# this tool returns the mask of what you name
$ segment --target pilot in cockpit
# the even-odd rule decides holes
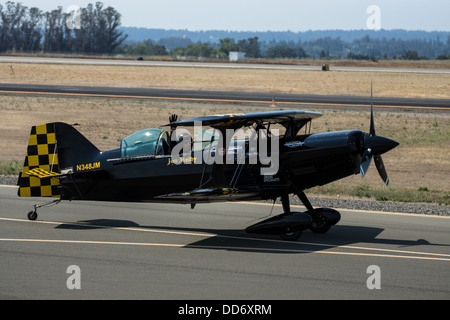
[[[177,148],[181,148],[179,155],[191,155],[192,147],[192,138],[190,134],[186,132],[182,132],[177,138],[176,143],[177,141],[177,145],[181,144],[182,145]]]
[[[174,150],[175,146],[178,152],[179,149],[179,154],[184,156],[188,155],[190,156],[192,151],[192,147],[193,141],[192,136],[187,132],[183,132],[178,135],[176,139],[173,135],[176,134],[176,126],[171,126],[170,138],[171,150]],[[169,118],[169,122],[172,123],[177,121],[178,119],[178,115],[174,114],[172,114]]]

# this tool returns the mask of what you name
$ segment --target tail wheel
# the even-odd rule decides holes
[[[28,212],[27,216],[29,220],[33,220],[32,221],[36,220],[38,215],[37,214],[36,210],[35,210]]]

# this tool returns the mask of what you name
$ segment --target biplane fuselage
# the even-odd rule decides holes
[[[62,123],[51,123],[33,127],[31,132],[26,160],[19,181],[19,196],[46,196],[57,197],[61,200],[80,200],[190,203],[192,207],[202,202],[274,199],[281,197],[285,213],[246,230],[252,232],[294,234],[294,238],[306,227],[323,224],[328,220],[328,225],[316,232],[326,231],[340,219],[332,209],[317,210],[312,208],[304,193],[305,189],[335,181],[354,174],[365,173],[373,156],[379,171],[387,185],[388,181],[380,156],[397,145],[395,141],[375,135],[372,123],[370,134],[359,130],[351,130],[311,134],[301,128],[307,128],[312,119],[319,117],[321,113],[295,110],[272,111],[202,117],[179,121],[170,121],[171,133],[158,129],[145,129],[122,140],[120,148],[102,152],[93,145],[72,126]],[[205,132],[189,141],[189,150],[177,148],[186,140],[175,143],[176,131],[179,127],[192,127],[200,124],[212,128],[205,139]],[[295,215],[290,212],[287,194],[297,194],[309,210]],[[243,128],[249,129],[248,136],[241,139],[233,139],[227,130],[237,130]],[[283,134],[276,135],[274,125],[280,125],[285,130]]]
[[[353,131],[333,132],[317,136],[312,135],[300,140],[298,146],[290,147],[280,144],[279,165],[283,173],[271,175],[260,175],[261,164],[244,163],[241,168],[236,164],[223,164],[222,172],[215,173],[223,176],[223,180],[214,179],[204,187],[211,188],[228,188],[230,182],[238,169],[240,170],[239,178],[233,188],[239,191],[221,196],[194,198],[165,198],[160,196],[194,190],[202,185],[202,179],[211,175],[216,164],[195,163],[195,155],[184,156],[182,161],[174,162],[170,154],[126,159],[120,159],[120,149],[100,153],[88,163],[77,164],[73,176],[60,177],[61,189],[61,200],[90,200],[147,202],[162,201],[188,203],[244,199],[273,199],[286,192],[291,193],[331,182],[358,173],[361,160],[355,141],[363,136],[363,131]],[[238,194],[243,187],[246,192]]]

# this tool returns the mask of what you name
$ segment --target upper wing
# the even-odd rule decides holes
[[[256,112],[246,113],[241,113],[229,114],[206,116],[171,122],[170,124],[166,124],[165,126],[193,126],[197,123],[201,122],[202,125],[217,128],[238,128],[251,125],[254,123],[270,122],[271,123],[284,123],[292,120],[297,121],[303,120],[307,121],[322,116],[322,113],[309,111],[297,110],[277,110],[275,111]]]

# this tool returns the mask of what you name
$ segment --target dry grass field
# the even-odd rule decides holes
[[[163,88],[284,93],[369,96],[370,92],[370,80],[373,79],[375,96],[409,97],[421,98],[450,98],[450,75],[446,74],[345,72],[231,69],[161,67],[79,66],[44,64],[14,64],[12,70],[9,64],[0,64],[0,82],[11,83],[81,85]],[[77,128],[101,150],[117,148],[121,139],[141,129],[159,126],[168,122],[168,116],[176,112],[184,119],[200,115],[267,110],[271,105],[260,106],[253,104],[211,103],[153,100],[96,98],[30,97],[0,95],[0,174],[18,170],[25,155],[29,132],[32,125],[55,121],[82,124]],[[364,180],[358,175],[309,191],[310,194],[324,194],[345,196],[368,197],[381,200],[419,201],[450,204],[450,113],[444,111],[428,113],[422,112],[406,112],[383,109],[376,109],[375,122],[377,133],[400,142],[400,146],[383,157],[391,182],[391,188],[386,188],[379,177],[373,164]],[[369,131],[369,110],[365,108],[344,111],[327,107],[304,105],[302,109],[323,112],[324,116],[313,122],[312,132],[358,129]],[[283,104],[284,110],[291,107]]]
[[[221,69],[176,67],[128,66],[63,65],[57,64],[14,64],[0,63],[0,82],[11,83],[101,86],[164,88],[256,92],[308,94],[370,96],[370,82],[373,78],[375,96],[384,97],[429,98],[450,98],[450,74],[397,73],[332,71],[328,72],[316,71],[245,69]]]

